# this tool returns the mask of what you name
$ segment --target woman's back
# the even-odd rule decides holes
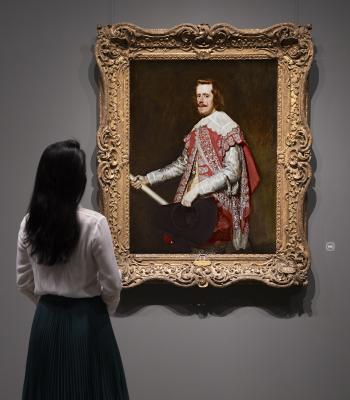
[[[28,214],[22,221],[19,232],[17,256],[17,284],[19,289],[33,299],[45,294],[51,294],[68,297],[77,298],[90,297],[102,295],[108,306],[110,313],[114,312],[118,305],[121,288],[121,276],[114,255],[110,232],[106,219],[103,215],[95,211],[79,207],[77,211],[77,217],[80,228],[80,235],[77,245],[66,262],[59,262],[54,265],[37,264],[35,255],[31,256],[31,247],[26,245],[26,237],[25,228],[28,218]]]

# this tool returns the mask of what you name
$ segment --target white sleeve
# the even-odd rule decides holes
[[[34,292],[35,287],[33,270],[31,262],[28,253],[28,248],[25,243],[25,235],[24,231],[25,231],[26,218],[24,218],[21,224],[18,235],[17,249],[16,262],[16,279],[17,287],[20,291],[31,299],[36,304],[40,296],[35,295]]]
[[[186,168],[188,158],[186,148],[185,148],[182,153],[175,161],[168,165],[164,167],[154,171],[147,173],[147,177],[150,184],[151,185],[165,181],[174,178],[183,174]]]
[[[98,277],[101,287],[101,296],[107,307],[109,314],[113,314],[116,310],[119,303],[122,286],[121,273],[116,260],[114,253],[112,239],[109,227],[106,218],[104,217],[97,222],[93,240],[92,251],[98,267]]]
[[[227,187],[228,183],[232,185],[236,184],[239,179],[241,175],[241,163],[240,148],[237,146],[232,146],[226,153],[223,161],[223,165],[221,169],[215,174],[205,179],[198,184],[198,190],[200,195],[204,195],[215,192],[219,190]]]

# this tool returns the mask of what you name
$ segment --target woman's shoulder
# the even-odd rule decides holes
[[[100,222],[100,221],[105,219],[104,215],[96,211],[89,209],[81,207],[78,207],[77,213],[80,221],[87,223],[95,224]]]
[[[20,226],[22,227],[26,225],[24,224],[26,224],[29,217],[29,213],[25,214],[21,221]]]
[[[25,232],[26,226],[29,216],[28,212],[22,219],[20,224],[19,231],[19,237],[22,238],[25,236]]]

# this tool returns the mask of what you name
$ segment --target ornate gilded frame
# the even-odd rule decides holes
[[[262,29],[238,29],[226,24],[209,25],[180,25],[170,29],[156,29],[148,30],[129,24],[121,24],[99,27],[95,53],[101,77],[100,104],[100,124],[97,135],[98,177],[100,188],[102,210],[108,219],[114,243],[116,255],[122,270],[124,287],[132,287],[151,280],[163,280],[182,286],[211,286],[222,287],[244,280],[258,281],[271,286],[285,287],[307,283],[307,274],[310,263],[310,256],[306,234],[305,211],[305,196],[311,177],[311,135],[308,123],[308,76],[313,56],[313,47],[310,33],[311,27],[285,23]],[[129,184],[130,86],[130,59],[160,60],[265,59],[277,59],[277,122],[276,199],[276,252],[272,254],[209,254],[200,256],[192,254],[131,254],[129,242]]]

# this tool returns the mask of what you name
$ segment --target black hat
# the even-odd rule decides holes
[[[191,207],[185,207],[180,203],[176,203],[160,206],[155,216],[155,224],[163,233],[170,236],[175,245],[179,245],[184,250],[188,250],[192,247],[198,246],[208,241],[212,234],[217,221],[217,207],[213,198],[201,198],[194,201]]]

